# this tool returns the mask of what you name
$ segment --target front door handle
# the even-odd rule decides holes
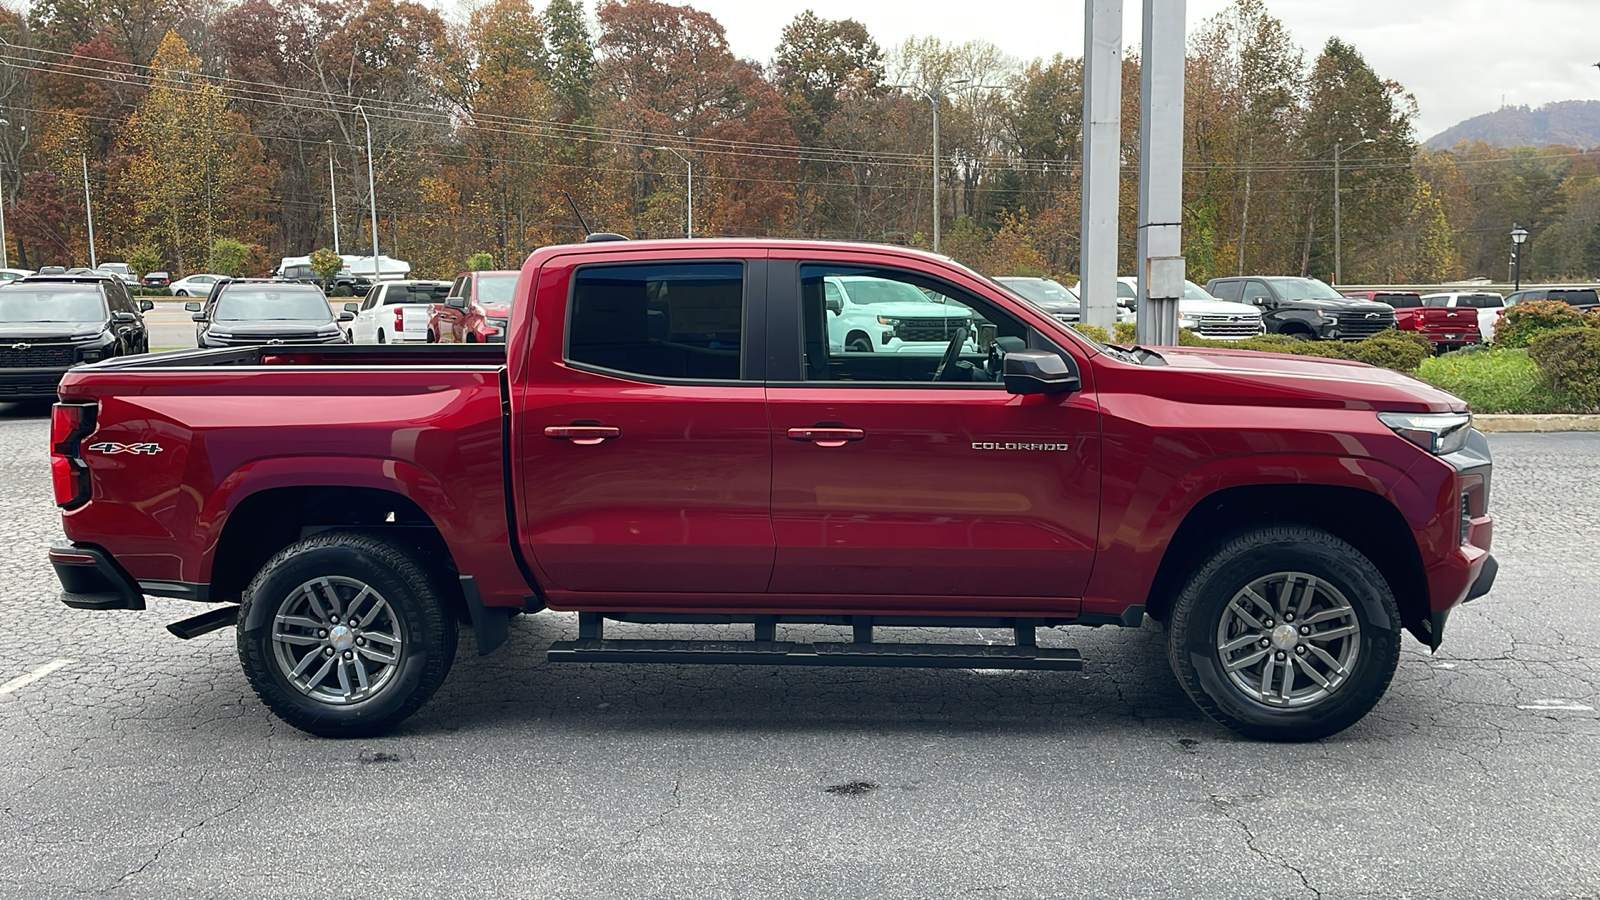
[[[621,428],[610,426],[568,425],[570,426],[547,426],[544,430],[545,436],[554,439],[570,440],[573,444],[584,445],[597,445],[607,439],[620,438]]]
[[[836,427],[798,427],[787,430],[787,437],[792,440],[811,442],[821,447],[840,447],[850,442],[863,440],[866,435],[864,429]]]

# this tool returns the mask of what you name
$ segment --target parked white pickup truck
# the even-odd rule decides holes
[[[1179,326],[1192,332],[1199,337],[1212,340],[1242,340],[1263,335],[1265,331],[1260,309],[1252,305],[1221,300],[1211,295],[1192,281],[1185,281],[1184,295],[1179,302]],[[1125,301],[1130,309],[1134,307],[1137,288],[1137,277],[1120,277],[1118,286],[1119,306]]]
[[[946,347],[960,328],[966,327],[975,347],[976,331],[971,308],[939,295],[929,293],[908,283],[863,275],[840,275],[823,278],[824,301],[828,311],[828,337],[831,350],[858,352],[928,352]]]
[[[373,287],[360,303],[345,303],[345,310],[356,313],[347,334],[351,343],[365,344],[378,343],[425,342],[427,338],[429,310],[432,304],[441,302],[449,292],[451,282],[441,281],[408,280],[382,283]]]

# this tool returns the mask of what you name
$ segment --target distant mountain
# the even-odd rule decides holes
[[[1600,146],[1600,101],[1562,101],[1548,104],[1537,109],[1525,107],[1507,107],[1463,121],[1426,141],[1426,146],[1435,149],[1447,149],[1461,142],[1483,141],[1495,147],[1565,145],[1585,149]]]

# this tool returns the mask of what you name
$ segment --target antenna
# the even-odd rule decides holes
[[[579,223],[585,233],[586,239],[592,232],[579,211],[575,203],[568,192],[563,191],[563,195],[567,200]]]

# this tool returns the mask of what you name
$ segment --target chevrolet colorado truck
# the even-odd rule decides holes
[[[322,736],[370,735],[395,726],[425,703],[450,671],[460,627],[471,626],[480,655],[499,647],[515,612],[577,611],[577,636],[549,647],[550,662],[785,664],[1077,670],[1078,652],[1037,642],[1037,628],[1165,623],[1169,661],[1183,690],[1213,719],[1255,739],[1313,740],[1351,726],[1377,704],[1395,671],[1403,631],[1436,649],[1452,609],[1491,588],[1490,451],[1461,400],[1397,372],[1350,362],[1212,349],[1128,348],[1096,344],[973,271],[941,256],[882,246],[754,239],[591,243],[540,248],[519,271],[505,345],[283,345],[175,352],[99,362],[67,373],[52,417],[51,466],[66,539],[48,551],[69,608],[143,610],[147,595],[193,600],[209,609],[168,628],[182,638],[233,626],[243,670],[266,706],[292,725]],[[896,281],[973,312],[942,347],[882,354],[833,346],[825,284],[857,276]],[[875,628],[903,626],[1011,629],[1009,645],[875,641]],[[606,635],[610,622],[726,624],[728,640],[638,640]]]

